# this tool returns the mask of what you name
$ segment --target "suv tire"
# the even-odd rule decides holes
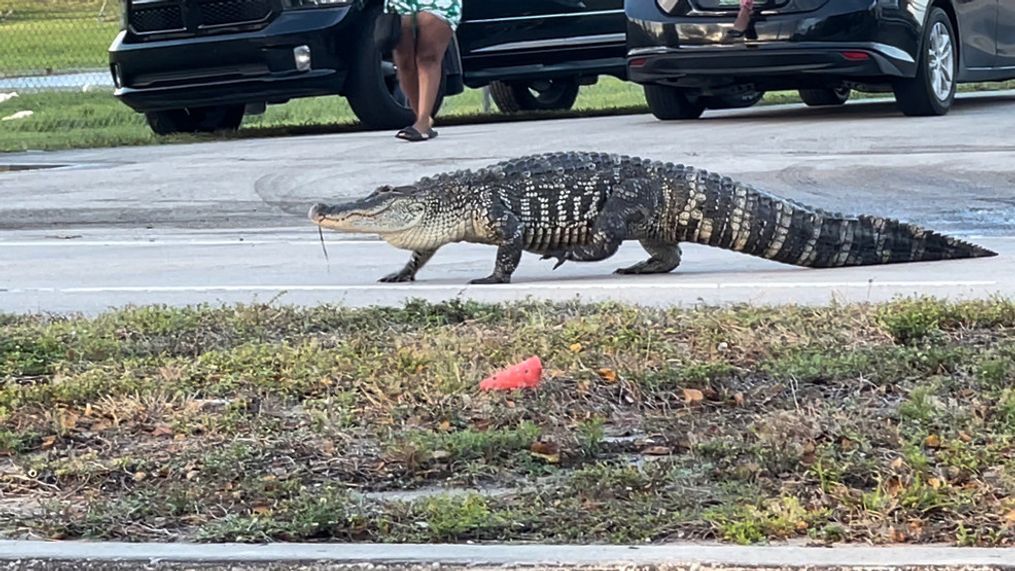
[[[382,10],[378,2],[375,7],[368,9],[364,14],[364,19],[357,32],[345,96],[354,113],[363,125],[371,129],[398,129],[414,123],[415,115],[399,85],[391,54],[382,54],[376,45],[373,36],[374,22]],[[431,116],[436,116],[443,102],[447,78],[445,73],[442,77]]]
[[[758,103],[764,97],[765,91],[748,91],[750,92],[728,95],[714,95],[703,98],[703,102],[706,108],[715,110],[748,108]]]
[[[179,133],[211,133],[217,131],[236,131],[242,122],[245,111],[245,105],[227,105],[145,112],[146,121],[153,132],[158,135],[169,135]]]
[[[844,87],[834,88],[803,89],[797,90],[801,100],[808,106],[836,106],[845,104],[851,96],[851,89]]]
[[[578,78],[554,78],[546,80],[516,81],[495,81],[490,84],[490,95],[497,106],[503,113],[512,113],[522,111],[553,110],[567,110],[571,109],[577,97],[580,87]]]
[[[914,78],[898,80],[893,86],[897,105],[904,114],[910,116],[930,116],[946,114],[954,101],[958,63],[955,31],[946,13],[940,8],[935,7],[931,11],[924,29],[918,61],[917,73]]]
[[[667,86],[649,84],[644,86],[645,97],[650,110],[655,117],[661,120],[683,120],[700,118],[705,109],[703,99],[685,89]]]

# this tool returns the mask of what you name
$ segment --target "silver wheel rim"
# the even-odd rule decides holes
[[[930,40],[928,50],[928,64],[932,90],[938,100],[942,102],[947,101],[951,94],[953,86],[954,60],[954,54],[952,38],[947,28],[943,22],[937,22],[933,25],[930,35]]]

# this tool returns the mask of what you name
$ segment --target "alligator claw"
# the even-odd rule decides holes
[[[565,252],[556,252],[554,253],[548,253],[541,256],[540,260],[556,259],[557,261],[552,269],[555,270],[561,266],[567,259]]]

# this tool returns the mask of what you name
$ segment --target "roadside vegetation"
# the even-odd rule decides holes
[[[107,67],[107,49],[119,30],[120,14],[120,0],[0,0],[0,50],[4,54],[0,61],[0,77],[22,75],[44,75],[55,72],[103,69]]]
[[[620,305],[411,303],[397,309],[297,308],[267,306],[122,309],[93,318],[0,315],[0,535],[8,537],[231,541],[325,540],[409,542],[523,540],[582,542],[653,542],[697,538],[746,543],[792,539],[814,542],[1015,544],[1015,304],[1010,299],[956,304],[913,298],[879,306],[859,306],[661,310]],[[537,389],[489,394],[477,390],[483,376],[535,354],[544,359],[544,380]]]

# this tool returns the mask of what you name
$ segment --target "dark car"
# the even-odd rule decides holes
[[[390,53],[380,53],[373,42],[373,22],[382,10],[381,0],[124,0],[124,27],[110,46],[109,58],[118,98],[137,111],[144,112],[152,129],[161,134],[238,128],[246,112],[262,111],[267,104],[282,103],[294,98],[339,94],[345,96],[360,121],[371,128],[398,128],[412,122],[412,114],[398,84]],[[625,21],[622,0],[468,0],[463,3],[463,20],[445,58],[445,75],[435,112],[444,96],[461,92],[464,88],[490,85],[494,101],[505,111],[570,108],[581,84],[594,83],[599,75],[625,76]]]
[[[1003,0],[756,0],[753,24],[742,39],[730,35],[739,0],[627,0],[625,9],[628,22],[628,78],[643,85],[650,109],[659,119],[692,119],[702,115],[704,97],[746,90],[764,91],[797,89],[807,105],[838,105],[846,102],[852,89],[894,93],[899,109],[910,116],[946,114],[953,101],[957,83],[1015,79],[1015,1]]]

